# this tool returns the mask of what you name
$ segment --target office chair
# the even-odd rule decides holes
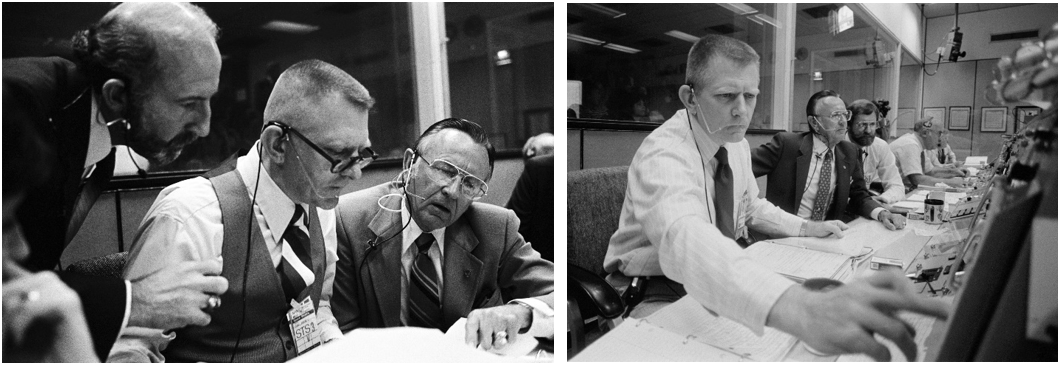
[[[569,308],[573,309],[569,316],[570,341],[569,356],[573,356],[586,345],[587,333],[591,342],[609,329],[612,320],[621,316],[625,307],[621,295],[604,280],[603,260],[606,254],[610,237],[617,230],[626,188],[628,167],[620,166],[568,172],[568,272]]]

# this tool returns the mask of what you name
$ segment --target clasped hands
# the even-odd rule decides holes
[[[473,347],[481,347],[485,350],[500,349],[513,342],[520,330],[530,327],[533,315],[531,309],[519,304],[508,304],[504,305],[481,309],[472,310],[467,317],[465,336],[466,344]]]

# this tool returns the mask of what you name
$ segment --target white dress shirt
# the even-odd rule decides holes
[[[189,260],[221,259],[224,233],[220,204],[210,181],[202,176],[176,183],[162,190],[140,225],[124,274],[125,279],[135,279],[152,273],[166,266]],[[296,204],[277,186],[263,166],[260,173],[254,209],[254,214],[275,268],[281,260],[283,249],[283,234],[294,214]],[[317,319],[322,341],[326,342],[342,336],[330,307],[337,255],[337,248],[334,211],[316,208],[324,240],[326,265],[317,312]],[[124,331],[111,351],[110,362],[157,361],[162,359],[160,352],[176,336],[172,333],[166,334],[157,329],[131,327]],[[247,187],[248,195],[254,195],[256,174],[260,171],[257,142],[247,155],[238,158],[236,168]]]
[[[812,150],[813,153],[812,164],[809,169],[800,204],[797,214],[799,217],[808,219],[812,217],[813,207],[818,194],[822,166],[826,165],[825,158],[826,152],[833,152],[833,157],[828,163],[827,171],[831,172],[828,186],[830,190],[823,194],[828,195],[832,195],[832,190],[836,187],[835,154],[835,148],[829,148],[817,135],[812,134],[813,147]],[[832,204],[830,196],[830,200],[825,209],[827,213],[829,209],[828,204]]]
[[[871,145],[866,147],[860,147],[860,151],[864,153],[863,166],[866,184],[874,182],[881,182],[885,190],[880,196],[885,202],[889,204],[897,202],[905,198],[905,190],[895,162],[895,157],[884,140],[876,136]]]
[[[916,133],[907,133],[889,144],[889,148],[896,158],[896,162],[902,179],[906,179],[909,176],[915,174],[924,174],[922,163],[922,154],[924,149]]]
[[[407,290],[409,286],[410,273],[417,251],[414,241],[424,232],[415,221],[411,221],[410,213],[404,200],[401,205],[401,219],[403,224],[409,223],[402,232],[402,254],[401,258],[402,270],[400,312],[400,320],[403,325],[408,325]],[[534,298],[512,300],[508,303],[518,303],[530,307],[532,311],[532,324],[527,334],[537,337],[553,337],[554,331],[552,324],[555,312],[546,303]],[[428,251],[429,256],[438,275],[439,297],[443,299],[444,280],[442,264],[446,227],[430,231],[436,241]]]
[[[699,124],[690,125],[685,110],[681,110],[646,138],[635,155],[630,167],[628,184],[617,231],[611,238],[604,266],[613,285],[623,281],[623,276],[649,276],[664,275],[684,285],[686,291],[702,305],[744,325],[761,336],[769,312],[779,297],[793,282],[765,268],[744,253],[735,241],[722,235],[715,225],[714,184],[712,177],[718,162],[713,158],[719,147]],[[735,221],[738,237],[747,232],[745,225],[762,232],[797,236],[803,220],[784,211],[758,196],[759,191],[752,169],[748,142],[744,140],[736,143],[727,143],[728,158],[733,174]]]

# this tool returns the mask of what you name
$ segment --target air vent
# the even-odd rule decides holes
[[[744,30],[739,28],[738,28],[731,24],[724,24],[705,28],[706,30],[714,32],[721,35],[732,34]]]
[[[1000,34],[993,34],[989,37],[991,42],[1024,39],[1034,38],[1038,38],[1038,31],[1032,30],[1022,31]]]
[[[649,48],[664,46],[669,44],[669,43],[660,39],[654,38],[648,38],[637,41],[636,44]]]
[[[833,56],[837,58],[844,57],[849,57],[864,56],[865,54],[864,50],[860,49],[854,49],[850,50],[836,51]]]
[[[834,5],[824,5],[803,9],[802,11],[813,18],[817,19],[824,18],[829,16],[830,11],[838,9],[838,7]]]

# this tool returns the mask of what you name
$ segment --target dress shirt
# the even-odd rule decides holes
[[[807,176],[807,182],[805,183],[800,205],[796,215],[802,218],[811,218],[815,201],[817,197],[822,167],[825,163],[825,158],[826,152],[833,152],[833,156],[826,169],[832,173],[827,187],[836,188],[835,153],[835,149],[827,146],[816,134],[812,135],[813,146],[812,150],[814,157],[814,164],[811,165]],[[822,194],[831,195],[832,191],[828,192]]]
[[[152,273],[168,265],[190,260],[221,259],[224,233],[220,204],[211,182],[202,176],[176,183],[162,190],[143,220],[136,236],[124,274],[125,279],[135,279]],[[238,158],[236,167],[250,195],[254,195],[256,174],[260,172],[254,213],[274,267],[281,261],[283,247],[282,236],[294,214],[296,204],[277,186],[264,167],[259,171],[259,158],[256,143],[246,156]],[[342,336],[330,307],[337,255],[337,246],[334,211],[316,208],[324,241],[326,265],[317,312],[317,320],[323,343]],[[157,329],[132,327],[123,332],[113,349],[109,361],[124,361],[131,355],[137,360],[144,361],[139,354],[154,361],[163,360],[160,352],[176,335]],[[295,222],[309,233],[301,220]]]
[[[881,182],[886,190],[880,195],[888,205],[897,202],[905,198],[905,190],[895,162],[895,157],[884,140],[876,136],[871,145],[866,147],[860,147],[861,152],[866,152],[863,156],[863,165],[865,180],[867,183],[877,182]]]
[[[106,158],[110,153],[112,148],[112,144],[106,122],[102,120],[102,115],[98,112],[97,99],[94,92],[92,97],[90,123],[88,148],[82,176],[82,180],[89,178],[95,171],[96,164]],[[131,312],[132,294],[131,281],[125,280],[126,295],[124,316],[119,331],[119,335],[128,325]]]
[[[903,179],[914,174],[924,174],[922,163],[922,154],[924,149],[916,133],[908,133],[898,138],[888,145],[895,157],[898,168]]]
[[[717,165],[713,157],[720,147],[699,124],[690,125],[686,110],[680,110],[645,139],[635,155],[630,167],[628,184],[617,231],[611,238],[604,265],[613,286],[626,286],[631,276],[665,276],[684,285],[686,291],[702,305],[744,325],[761,336],[769,312],[780,296],[793,282],[767,269],[745,254],[735,241],[722,235],[714,223],[714,182],[710,179]],[[736,143],[727,143],[729,165],[733,172],[734,217],[738,236],[744,235],[749,227],[761,232],[798,236],[803,220],[758,197],[759,191],[752,170],[749,145],[746,139]]]
[[[416,239],[424,232],[415,221],[411,221],[410,213],[404,201],[401,206],[402,223],[410,223],[402,230],[402,254],[401,258],[402,268],[400,321],[404,325],[408,324],[407,290],[409,286],[409,278],[417,250],[413,245]],[[527,334],[538,337],[553,337],[552,323],[554,310],[541,300],[530,298],[526,299],[517,299],[510,302],[522,304],[528,306],[532,309],[532,324]],[[430,231],[436,241],[428,251],[429,256],[438,275],[438,289],[441,300],[444,282],[442,266],[445,233],[446,227]]]

